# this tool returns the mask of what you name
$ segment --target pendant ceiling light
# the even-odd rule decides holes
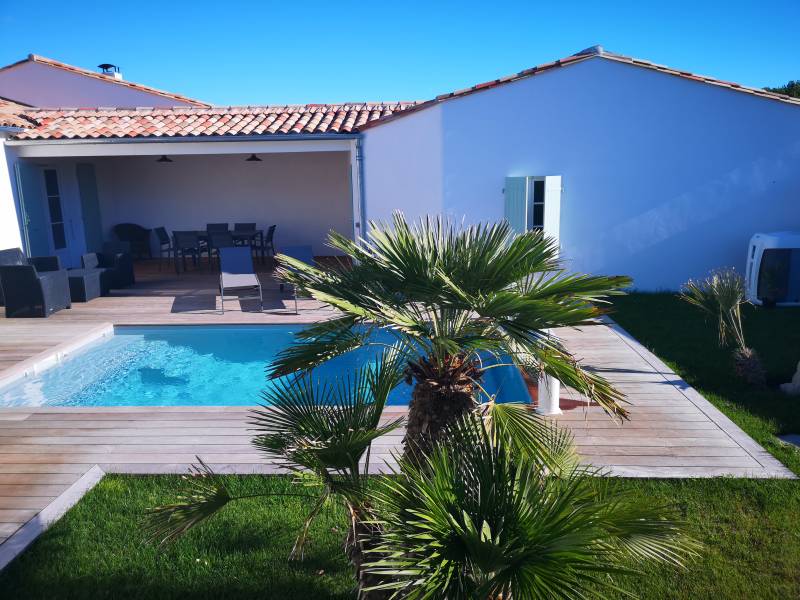
[[[246,159],[246,162],[261,162],[262,160],[253,153],[254,154],[251,154],[249,158]]]
[[[161,155],[161,157],[157,159],[157,161],[155,162],[162,163],[170,163],[174,161],[165,155]]]

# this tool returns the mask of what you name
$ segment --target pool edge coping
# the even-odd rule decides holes
[[[65,341],[24,360],[0,372],[0,389],[10,385],[22,379],[38,375],[60,364],[90,344],[99,340],[113,335],[115,327],[112,323],[102,323],[73,339]]]

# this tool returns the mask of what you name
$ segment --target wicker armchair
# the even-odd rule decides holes
[[[102,293],[106,294],[111,289],[119,289],[133,285],[135,281],[132,257],[126,252],[105,251],[101,253],[89,253],[82,255],[81,260],[83,269],[97,269],[101,271],[101,285]]]
[[[138,258],[152,258],[152,250],[150,242],[151,230],[134,223],[122,223],[114,226],[113,231],[119,240],[130,244],[131,253]]]
[[[44,257],[26,258],[20,249],[0,250],[0,288],[2,288],[6,317],[46,317],[60,309],[71,308],[68,272],[61,267],[58,257]]]

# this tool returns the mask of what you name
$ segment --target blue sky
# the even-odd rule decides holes
[[[423,99],[560,58],[597,43],[609,50],[752,86],[781,85],[791,79],[800,79],[800,0],[727,1],[607,2],[424,2],[301,2],[173,1],[99,2],[38,0],[33,4],[0,0],[0,65],[16,61],[32,52],[91,69],[103,61],[120,65],[127,79],[219,104],[256,104]]]

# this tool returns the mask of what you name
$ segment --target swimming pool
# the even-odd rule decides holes
[[[260,326],[180,326],[116,327],[113,336],[88,345],[65,361],[39,374],[22,378],[0,389],[0,407],[183,406],[253,406],[261,400],[260,393],[272,384],[265,378],[265,369],[280,351],[294,342],[294,335],[302,325],[264,325]],[[489,393],[497,393],[499,401],[520,401],[527,398],[527,391],[519,372],[509,366],[487,370],[484,386]],[[368,360],[375,350],[363,349],[331,361],[316,371],[318,376],[335,378]],[[411,387],[403,384],[391,393],[389,404],[407,406],[411,395]]]

